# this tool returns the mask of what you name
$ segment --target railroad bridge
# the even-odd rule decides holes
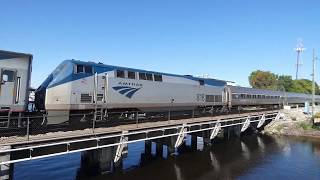
[[[226,115],[203,117],[194,117],[183,119],[152,122],[137,123],[124,125],[120,125],[115,127],[102,127],[96,128],[94,127],[82,130],[52,132],[44,134],[20,136],[1,137],[0,142],[0,157],[1,179],[11,179],[14,166],[14,163],[62,155],[73,153],[82,152],[87,160],[95,162],[102,171],[109,171],[113,168],[122,166],[122,158],[126,157],[128,150],[128,144],[132,143],[141,142],[145,142],[145,154],[151,155],[151,143],[155,141],[157,153],[163,154],[163,145],[168,146],[166,154],[174,154],[185,142],[185,136],[191,135],[191,146],[197,146],[197,137],[202,137],[205,143],[209,143],[217,137],[229,138],[231,136],[241,136],[241,133],[249,129],[254,130],[260,130],[267,124],[274,120],[282,118],[282,114],[277,110],[272,111],[265,111]]]

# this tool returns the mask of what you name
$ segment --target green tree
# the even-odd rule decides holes
[[[250,84],[253,88],[264,89],[268,89],[281,91],[294,92],[301,93],[312,94],[312,81],[307,79],[292,80],[292,76],[284,75],[277,75],[268,71],[264,71],[259,70],[255,71],[254,71],[250,74],[249,79]],[[315,93],[320,96],[320,90],[318,85],[316,82],[315,87]]]
[[[281,91],[286,90],[284,91],[289,91],[289,89],[291,89],[293,85],[293,83],[292,76],[284,75],[279,75],[277,78],[277,89]]]
[[[293,83],[291,88],[287,90],[289,91],[287,92],[294,92],[301,93],[312,94],[312,81],[307,79],[301,79],[297,80],[293,80]],[[315,88],[315,92],[316,94],[320,94],[320,92],[318,84],[316,82]]]
[[[262,71],[258,70],[253,72],[252,72],[250,76],[249,75],[249,80],[250,84],[253,88],[264,89],[269,89],[273,90],[277,89],[277,76],[274,74],[268,71]]]

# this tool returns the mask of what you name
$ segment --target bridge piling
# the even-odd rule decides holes
[[[114,147],[110,147],[106,148],[94,150],[82,152],[81,157],[81,166],[79,172],[83,172],[87,175],[95,175],[102,174],[115,171],[114,170],[115,164],[114,165],[113,159],[115,154],[115,150]]]
[[[197,139],[198,137],[196,133],[192,134],[191,135],[191,149],[193,150],[197,150],[197,142],[198,144]]]
[[[12,178],[12,174],[13,164],[2,164],[4,165],[0,165],[0,179],[3,180],[8,180]],[[11,153],[5,153],[0,155],[0,162],[6,161],[10,161],[11,157]],[[6,150],[10,150],[11,148],[11,146],[0,146],[0,151]]]

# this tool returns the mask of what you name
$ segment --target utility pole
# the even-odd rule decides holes
[[[315,108],[315,76],[316,60],[315,53],[315,49],[313,49],[313,66],[312,81],[312,116],[316,115],[315,114],[314,110]],[[314,124],[314,119],[312,123]]]

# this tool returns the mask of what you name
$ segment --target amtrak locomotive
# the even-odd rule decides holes
[[[226,82],[221,80],[198,78],[187,75],[186,76],[162,73],[128,68],[105,65],[100,63],[96,63],[71,60],[66,60],[59,65],[36,91],[36,105],[37,109],[47,111],[49,116],[53,116],[57,114],[64,114],[68,116],[71,114],[88,113],[97,108],[102,109],[103,113],[108,110],[111,111],[162,111],[171,108],[171,110],[187,110],[195,107],[218,106],[225,106],[228,98],[226,88]],[[60,122],[68,120],[59,118]]]
[[[31,65],[32,55],[4,51],[0,51],[1,82],[0,107],[2,114],[6,113],[10,116],[16,116],[19,112],[19,117],[28,114],[44,115],[46,118],[46,124],[79,123],[83,120],[92,120],[93,116],[99,116],[101,120],[106,119],[110,112],[120,112],[121,115],[137,111],[151,113],[168,111],[210,110],[214,110],[224,112],[245,107],[250,107],[277,108],[284,104],[295,105],[301,105],[308,101],[311,102],[311,95],[305,94],[247,88],[234,86],[228,86],[226,81],[207,78],[200,78],[189,75],[179,75],[121,67],[107,65],[100,63],[77,61],[79,60],[65,60],[59,65],[35,91],[35,107],[32,113],[28,108],[28,99],[31,70]],[[320,96],[316,96],[316,103],[320,103]],[[9,126],[10,122],[3,122],[2,124]]]

